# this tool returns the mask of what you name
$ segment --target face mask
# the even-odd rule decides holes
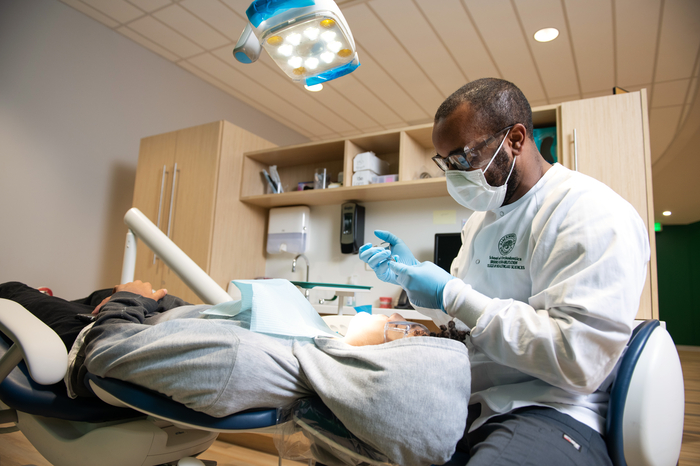
[[[486,168],[471,171],[453,170],[446,171],[446,178],[448,193],[461,205],[469,209],[476,211],[489,211],[501,207],[505,199],[505,195],[507,190],[507,183],[511,175],[514,168],[516,157],[514,157],[511,169],[506,180],[502,186],[492,187],[487,181],[484,174],[500,151],[510,131],[508,131]]]

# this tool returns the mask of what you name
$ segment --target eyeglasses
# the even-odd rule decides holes
[[[423,336],[429,336],[430,332],[428,328],[421,324],[412,322],[400,321],[387,321],[384,330],[384,341],[389,342],[406,337]]]
[[[444,158],[438,154],[431,158],[443,171],[452,170],[459,170],[478,169],[484,167],[494,154],[490,157],[485,153],[485,149],[492,145],[496,141],[498,140],[498,136],[510,129],[515,125],[511,125],[504,128],[472,148],[466,146],[460,151],[451,154]]]

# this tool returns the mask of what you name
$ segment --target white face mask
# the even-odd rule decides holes
[[[492,187],[487,181],[484,174],[500,151],[510,131],[508,131],[486,168],[471,171],[455,170],[449,170],[445,172],[448,192],[459,204],[469,209],[476,211],[488,211],[496,209],[502,206],[505,199],[505,195],[507,190],[507,183],[513,171],[516,157],[514,157],[511,169],[506,180],[502,186]]]

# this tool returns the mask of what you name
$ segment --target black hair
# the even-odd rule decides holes
[[[431,332],[429,336],[435,337],[446,338],[456,340],[466,344],[466,339],[470,332],[467,331],[461,331],[456,329],[455,321],[451,320],[445,325],[440,325],[440,332]]]
[[[529,103],[520,89],[511,82],[495,78],[482,78],[466,84],[452,94],[441,104],[436,113],[435,118],[435,123],[448,117],[460,106],[464,103],[468,103],[475,116],[475,126],[486,135],[494,134],[508,126],[520,123],[525,126],[529,138],[534,140],[533,135],[532,110]]]

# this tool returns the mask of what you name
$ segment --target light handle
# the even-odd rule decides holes
[[[247,23],[233,50],[234,57],[241,63],[248,64],[255,62],[259,58],[262,48],[261,44],[255,34],[254,34],[250,23]]]

